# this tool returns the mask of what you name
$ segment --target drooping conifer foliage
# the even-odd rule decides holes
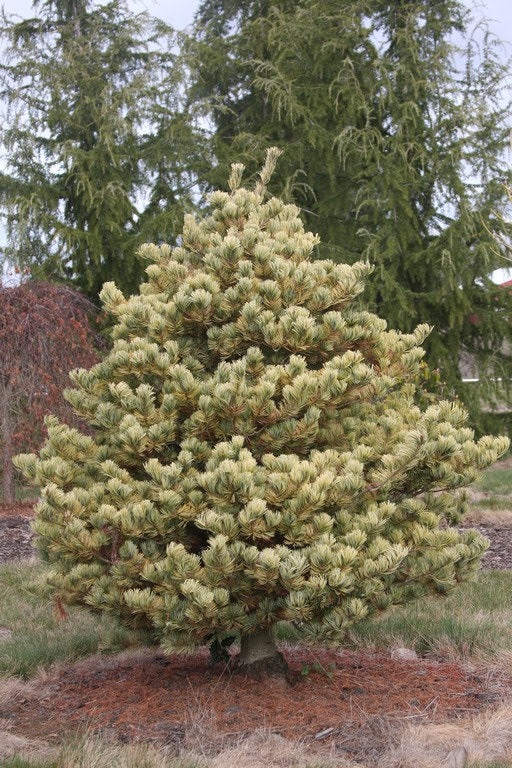
[[[19,455],[15,464],[43,489],[35,523],[41,552],[49,564],[48,581],[60,598],[116,614],[125,623],[149,629],[165,650],[190,649],[230,633],[242,634],[242,653],[248,661],[273,653],[268,631],[278,620],[294,621],[305,635],[324,642],[339,641],[350,625],[388,607],[430,593],[444,593],[474,573],[487,543],[478,533],[439,526],[458,517],[465,504],[459,492],[508,448],[506,438],[483,437],[476,443],[461,406],[446,401],[421,411],[414,403],[416,378],[428,325],[407,334],[387,330],[385,321],[353,304],[372,268],[367,263],[343,264],[310,258],[318,237],[304,230],[296,207],[265,196],[265,187],[277,156],[271,149],[256,188],[240,188],[242,167],[233,165],[229,191],[211,194],[209,215],[200,221],[187,216],[180,247],[145,245],[142,252],[150,263],[139,294],[127,299],[111,282],[103,288],[104,307],[116,317],[113,348],[101,364],[74,372],[66,398],[96,432],[89,437],[52,419],[48,425],[49,439],[39,455]]]
[[[510,266],[510,210],[504,182],[512,182],[507,155],[510,138],[510,66],[507,50],[462,0],[299,0],[202,0],[197,18],[196,33],[199,48],[193,94],[203,97],[213,129],[212,148],[218,160],[208,175],[214,189],[233,158],[245,163],[249,172],[257,172],[263,148],[275,143],[286,151],[271,184],[272,192],[300,206],[303,222],[321,236],[320,254],[341,262],[371,261],[377,269],[366,285],[364,301],[394,328],[410,332],[418,323],[432,324],[433,330],[425,344],[428,365],[440,369],[443,379],[471,408],[472,422],[481,426],[489,416],[477,408],[494,397],[498,405],[508,396],[512,370],[511,296],[492,283],[493,270]],[[480,378],[480,383],[463,384],[460,363],[463,358],[466,378]],[[497,247],[495,236],[504,238]]]
[[[204,148],[193,126],[192,107],[184,117],[182,106],[183,74],[177,49],[180,37],[169,26],[145,13],[133,13],[125,0],[98,3],[93,0],[34,0],[34,18],[0,17],[2,56],[0,64],[0,92],[5,109],[0,138],[5,163],[0,174],[0,195],[8,238],[2,253],[8,262],[27,268],[38,278],[70,282],[95,301],[104,282],[113,279],[123,290],[134,292],[143,276],[144,265],[136,256],[139,245],[150,240],[169,242],[181,228],[183,213],[190,204],[188,189]]]

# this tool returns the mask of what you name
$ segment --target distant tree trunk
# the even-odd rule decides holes
[[[284,677],[288,678],[288,666],[282,654],[278,651],[271,628],[256,629],[253,633],[242,636],[240,653],[235,660],[235,668],[240,671],[259,678],[267,675]]]
[[[13,454],[13,450],[11,426],[11,422],[9,408],[9,393],[5,387],[1,387],[0,393],[1,438],[2,444],[3,501],[7,503],[14,503],[13,467],[12,460]]]

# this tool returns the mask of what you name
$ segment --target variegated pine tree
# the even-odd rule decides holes
[[[240,665],[272,669],[281,666],[271,628],[282,619],[297,624],[304,636],[320,642],[339,642],[352,623],[429,593],[444,593],[474,573],[487,542],[474,531],[458,532],[439,523],[456,520],[464,508],[463,489],[508,448],[506,438],[485,437],[475,443],[461,406],[446,401],[422,411],[415,404],[415,383],[427,325],[408,335],[386,330],[385,321],[353,305],[372,267],[310,260],[317,237],[304,231],[296,207],[265,197],[265,187],[279,153],[271,149],[255,189],[240,188],[243,166],[233,166],[229,191],[211,194],[211,214],[199,222],[187,216],[180,247],[145,245],[148,281],[129,300],[110,282],[101,293],[106,309],[116,317],[113,349],[101,364],[72,373],[73,387],[64,396],[95,432],[90,437],[53,419],[48,423],[48,440],[39,455],[18,456],[16,465],[43,490],[34,525],[42,554],[49,565],[47,579],[59,599],[115,614],[126,624],[148,628],[166,651],[188,650],[236,632],[241,635]]]

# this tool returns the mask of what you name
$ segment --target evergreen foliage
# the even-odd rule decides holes
[[[255,173],[264,147],[274,143],[286,150],[271,188],[276,194],[299,205],[304,223],[321,236],[320,255],[341,262],[369,261],[377,266],[373,278],[366,283],[365,304],[387,320],[390,327],[411,331],[418,323],[430,323],[435,327],[425,343],[428,364],[473,408],[480,398],[503,400],[503,390],[495,392],[492,381],[512,379],[512,295],[499,290],[490,277],[495,269],[509,266],[511,225],[505,183],[511,179],[506,160],[510,130],[508,90],[511,64],[504,59],[505,50],[482,23],[475,28],[466,4],[457,0],[435,2],[383,0],[302,0],[298,3],[287,0],[203,0],[197,21],[198,50],[193,96],[204,99],[213,127],[213,149],[219,161],[210,175],[211,185],[217,186],[230,158],[236,157]],[[471,361],[471,377],[481,377],[486,389],[462,385],[459,363]]]
[[[0,196],[5,212],[8,245],[2,254],[10,263],[29,268],[34,276],[73,282],[84,293],[95,300],[105,280],[113,280],[126,291],[134,292],[143,276],[144,265],[136,255],[139,245],[150,240],[173,241],[189,202],[191,168],[200,166],[202,150],[189,116],[182,115],[182,69],[176,49],[178,38],[168,26],[144,13],[133,14],[124,0],[96,4],[90,0],[59,0],[34,3],[38,15],[21,21],[3,16],[0,33],[4,48],[0,90],[7,112],[0,134],[7,165],[0,177]]]
[[[272,149],[254,189],[240,188],[243,166],[233,165],[228,192],[212,193],[210,214],[199,222],[187,215],[180,247],[143,245],[148,281],[128,300],[112,282],[104,285],[102,301],[116,319],[113,348],[99,365],[74,371],[66,399],[95,432],[92,437],[50,418],[47,441],[39,455],[19,455],[15,465],[43,490],[34,525],[43,557],[49,562],[48,582],[59,599],[115,614],[126,624],[150,629],[165,650],[188,650],[212,640],[218,649],[233,631],[249,637],[281,620],[294,621],[304,635],[323,642],[338,642],[351,624],[387,608],[430,593],[445,593],[474,573],[487,542],[475,531],[459,531],[439,524],[456,520],[465,507],[461,490],[508,448],[508,439],[485,436],[475,442],[461,406],[445,401],[421,410],[414,402],[417,376],[429,327],[424,324],[408,334],[386,329],[386,322],[355,304],[372,267],[361,261],[351,265],[310,258],[318,237],[304,230],[297,207],[264,195],[278,152]]]

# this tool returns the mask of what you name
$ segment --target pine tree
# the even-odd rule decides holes
[[[210,214],[200,222],[187,215],[180,247],[145,245],[141,253],[150,261],[139,295],[126,299],[115,285],[107,282],[101,294],[106,309],[116,317],[113,348],[102,362],[88,370],[75,370],[66,399],[95,432],[91,437],[50,418],[47,442],[39,455],[17,456],[16,466],[43,490],[35,522],[41,554],[49,564],[47,579],[59,599],[115,614],[126,624],[147,629],[167,652],[187,650],[212,642],[219,647],[233,632],[241,635],[240,665],[275,670],[281,666],[272,637],[272,626],[282,620],[293,622],[307,639],[337,644],[353,623],[426,594],[445,593],[474,573],[487,542],[476,532],[439,526],[458,519],[466,504],[461,490],[508,448],[508,439],[485,436],[475,442],[461,406],[445,401],[421,410],[414,402],[417,375],[429,326],[423,325],[408,334],[386,329],[385,321],[355,305],[372,267],[362,261],[351,265],[310,259],[318,238],[304,230],[297,207],[264,195],[278,152],[271,149],[255,189],[240,188],[243,166],[233,165],[228,192],[212,193]]]
[[[366,285],[365,304],[387,320],[390,327],[411,331],[418,323],[432,323],[435,328],[425,343],[428,364],[467,402],[476,424],[480,397],[489,405],[493,380],[512,380],[511,296],[496,288],[490,277],[495,269],[508,266],[507,246],[496,247],[495,236],[510,242],[510,216],[499,217],[508,207],[505,180],[512,180],[506,161],[510,130],[507,91],[510,63],[503,59],[504,49],[481,23],[472,37],[472,19],[464,3],[455,0],[437,2],[373,0],[301,0],[300,4],[282,0],[203,0],[197,20],[197,63],[193,95],[203,99],[214,128],[212,142],[218,162],[209,178],[215,187],[227,167],[227,158],[236,157],[255,173],[264,147],[275,143],[285,150],[271,190],[300,206],[303,222],[321,236],[320,254],[341,262],[371,261],[377,269]],[[482,378],[482,386],[463,385],[458,362],[472,360],[471,376]]]
[[[180,229],[184,210],[190,205],[191,168],[201,164],[201,150],[190,119],[182,112],[182,67],[175,49],[179,39],[167,25],[144,14],[132,14],[124,0],[95,5],[91,0],[60,0],[35,3],[36,17],[20,21],[4,17],[0,33],[5,47],[0,90],[8,110],[0,136],[8,166],[0,176],[0,199],[4,205],[8,243],[3,255],[8,262],[30,269],[34,276],[71,282],[95,300],[105,280],[114,280],[127,292],[136,291],[145,267],[135,255],[140,244],[149,240],[171,242]]]

